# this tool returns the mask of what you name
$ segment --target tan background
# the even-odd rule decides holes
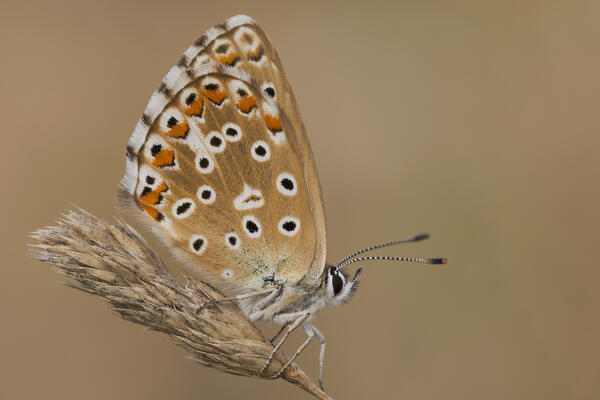
[[[114,190],[123,170],[125,144],[152,91],[183,50],[207,28],[238,12],[250,14],[264,27],[279,50],[300,105],[317,160],[328,213],[329,254],[332,261],[363,245],[426,231],[432,234],[430,242],[391,249],[383,254],[448,257],[452,264],[442,268],[418,265],[369,264],[353,302],[340,309],[324,311],[315,322],[329,340],[326,361],[326,385],[336,399],[394,398],[409,399],[594,399],[600,396],[599,252],[600,202],[599,177],[600,9],[599,2],[499,1],[400,1],[393,4],[364,1],[354,3],[218,1],[90,2],[4,2],[0,5],[2,145],[2,209],[1,238],[3,259],[0,286],[0,399],[305,399],[309,396],[286,383],[229,376],[194,364],[165,337],[116,318],[101,300],[59,285],[61,278],[43,264],[25,258],[27,233],[51,222],[56,215],[75,204],[107,219],[114,215]],[[315,343],[299,362],[313,377],[317,372],[318,347]]]

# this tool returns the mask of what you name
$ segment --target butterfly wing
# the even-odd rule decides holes
[[[153,222],[156,231],[167,240],[173,250],[190,264],[192,269],[228,293],[238,293],[262,287],[265,279],[275,279],[283,283],[317,285],[325,263],[325,229],[324,210],[314,159],[294,97],[276,52],[265,34],[249,17],[236,16],[208,31],[187,50],[176,66],[171,69],[153,95],[127,146],[127,167],[123,182],[128,194]]]

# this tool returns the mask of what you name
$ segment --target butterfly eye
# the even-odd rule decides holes
[[[187,217],[192,214],[195,208],[195,204],[192,199],[184,198],[179,200],[173,205],[172,210],[172,214],[178,219],[182,219]]]
[[[270,157],[270,149],[267,143],[263,141],[259,140],[254,143],[251,149],[251,156],[257,161],[262,162],[267,161]]]
[[[295,179],[291,174],[285,172],[280,174],[277,178],[277,187],[278,191],[284,195],[289,196],[294,196],[297,192],[297,185]]]
[[[300,227],[300,220],[292,216],[286,216],[279,221],[278,228],[281,233],[287,236],[293,236],[299,231]]]
[[[209,204],[213,203],[216,199],[216,195],[214,190],[209,186],[208,185],[204,185],[199,188],[197,192],[197,196],[200,202],[204,204]]]
[[[209,133],[206,137],[207,146],[212,153],[222,153],[225,149],[225,141],[219,132],[214,131]]]
[[[344,286],[344,279],[342,275],[337,272],[332,276],[332,285],[334,293],[334,296],[337,296],[342,290]]]
[[[228,124],[224,124],[222,128],[222,132],[226,140],[230,142],[236,142],[240,140],[242,136],[242,132],[240,127],[238,125],[231,123],[226,123]]]
[[[203,253],[206,249],[207,245],[207,241],[205,237],[201,235],[193,235],[190,240],[189,245],[190,243],[190,248],[192,252],[199,255]]]
[[[227,234],[225,238],[225,242],[226,246],[230,249],[235,250],[239,249],[240,245],[240,241],[239,236],[235,233],[232,232]]]
[[[211,158],[206,154],[201,152],[196,156],[195,163],[196,166],[199,171],[204,174],[207,174],[213,171],[214,167],[214,164]]]
[[[260,236],[261,232],[261,227],[260,223],[256,217],[250,215],[244,217],[242,221],[243,228],[248,236],[252,238],[256,238]]]

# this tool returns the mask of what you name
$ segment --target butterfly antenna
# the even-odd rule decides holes
[[[336,265],[339,268],[342,264],[348,260],[366,252],[382,248],[404,243],[416,242],[424,240],[429,238],[429,234],[425,233],[421,233],[412,237],[406,238],[384,243],[373,245],[357,251],[345,257],[339,261]]]
[[[340,269],[347,265],[362,261],[376,260],[399,261],[403,261],[420,263],[431,264],[447,264],[447,258],[426,258],[404,257],[380,256],[368,256],[366,257],[360,257],[349,260],[342,263],[339,263],[336,267]]]

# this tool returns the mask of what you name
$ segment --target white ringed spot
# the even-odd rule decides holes
[[[213,188],[208,185],[201,185],[197,191],[197,196],[199,201],[204,204],[212,204],[216,199],[216,194]]]
[[[225,141],[221,134],[217,131],[213,131],[208,133],[205,139],[207,147],[213,153],[222,153],[225,149]]]
[[[233,271],[230,269],[224,269],[221,274],[221,276],[225,279],[231,279],[233,276]]]
[[[227,123],[223,125],[222,129],[222,133],[226,140],[230,142],[236,142],[240,140],[242,136],[242,132],[241,128],[237,125],[233,123]]]
[[[175,218],[180,219],[188,218],[187,217],[192,214],[195,209],[195,204],[193,200],[188,198],[183,198],[178,200],[173,204],[172,209],[172,214]]]
[[[295,217],[291,216],[286,216],[281,218],[278,224],[278,228],[281,233],[287,236],[294,236],[300,229],[301,224],[299,219]]]
[[[228,248],[234,250],[238,250],[240,246],[240,240],[238,235],[234,232],[231,232],[225,235],[225,243]]]
[[[243,217],[242,222],[243,229],[250,238],[256,238],[260,237],[262,228],[260,223],[257,218],[252,215],[247,215]]]
[[[265,95],[274,100],[276,100],[276,95],[275,86],[270,82],[265,82],[261,87],[262,90]]]
[[[286,172],[284,172],[279,174],[276,180],[277,190],[282,194],[288,196],[294,196],[297,192],[297,184],[294,176]]]
[[[267,143],[261,140],[257,140],[252,146],[251,151],[251,155],[254,160],[261,162],[267,161],[270,157],[270,149]]]
[[[206,250],[207,246],[207,242],[206,238],[202,235],[196,234],[191,237],[189,242],[190,250],[194,253],[198,255],[200,255]]]
[[[195,159],[195,165],[198,171],[199,171],[204,174],[207,174],[212,172],[214,168],[214,163],[212,159],[209,155],[204,152],[198,152]]]
[[[248,51],[256,51],[260,44],[260,40],[252,30],[246,27],[242,27],[235,32],[234,39],[237,45]]]

